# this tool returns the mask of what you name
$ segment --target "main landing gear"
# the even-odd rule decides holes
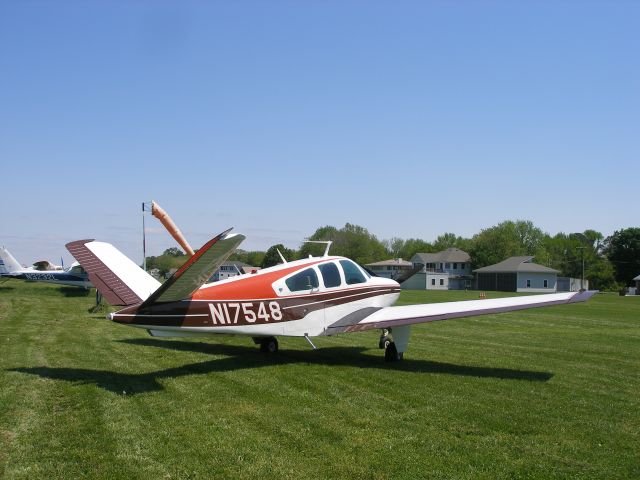
[[[254,337],[253,339],[254,343],[260,345],[260,351],[264,353],[270,354],[274,354],[278,352],[278,340],[274,337]]]
[[[385,350],[385,354],[384,357],[386,362],[392,362],[399,361],[403,359],[403,352],[399,352],[395,342],[393,341],[393,337],[389,335],[391,333],[391,329],[382,329],[381,335],[379,341],[379,348]]]

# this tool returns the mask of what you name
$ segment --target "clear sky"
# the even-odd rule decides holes
[[[319,226],[356,223],[381,238],[421,238],[430,242],[446,231],[467,237],[504,220],[527,219],[550,234],[596,229],[609,236],[616,229],[639,225],[638,190],[640,159],[640,1],[223,1],[0,1],[0,160],[2,169],[0,241],[24,264],[42,258],[70,260],[65,242],[92,237],[113,243],[137,261],[141,260],[141,202],[154,199],[169,212],[195,248],[229,226],[248,236],[242,249],[263,249],[280,242],[295,248]],[[148,254],[158,254],[175,243],[154,218],[148,217]]]

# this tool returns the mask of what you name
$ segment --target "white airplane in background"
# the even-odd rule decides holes
[[[68,269],[53,264],[46,260],[35,262],[32,267],[23,267],[6,248],[0,247],[0,276],[4,278],[10,278],[34,281],[39,281],[56,284],[89,288],[93,286],[90,281],[86,272],[78,262],[74,262]]]
[[[249,274],[233,277],[214,283],[204,283],[246,237],[227,230],[206,243],[170,278],[162,285],[109,243],[81,240],[66,244],[67,248],[86,270],[92,283],[111,304],[126,307],[106,317],[116,322],[148,330],[151,335],[160,337],[177,336],[199,337],[218,334],[248,335],[266,352],[275,353],[278,349],[277,336],[304,337],[314,349],[311,337],[378,329],[382,331],[379,346],[385,349],[385,361],[401,360],[409,342],[410,325],[420,323],[585,301],[597,292],[576,292],[403,306],[392,306],[400,295],[400,285],[392,279],[372,276],[355,262],[343,257],[328,255],[329,242],[323,256],[288,262]]]

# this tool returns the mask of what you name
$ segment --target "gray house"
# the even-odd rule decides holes
[[[460,290],[470,288],[472,280],[470,257],[468,253],[456,248],[449,248],[443,251],[434,253],[418,253],[413,256],[411,260],[413,266],[418,272],[400,285],[404,289]]]
[[[533,256],[520,256],[509,258],[497,264],[473,270],[476,274],[477,288],[483,290],[540,293],[556,292],[558,270],[532,263]]]

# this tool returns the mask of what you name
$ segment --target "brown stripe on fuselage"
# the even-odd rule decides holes
[[[400,292],[400,287],[376,286],[368,286],[329,292],[321,292],[285,297],[263,299],[227,300],[190,300],[153,305],[141,308],[137,306],[128,307],[113,314],[113,320],[119,323],[138,325],[156,325],[186,327],[240,326],[287,322],[301,319],[311,312],[324,308],[383,295]]]

